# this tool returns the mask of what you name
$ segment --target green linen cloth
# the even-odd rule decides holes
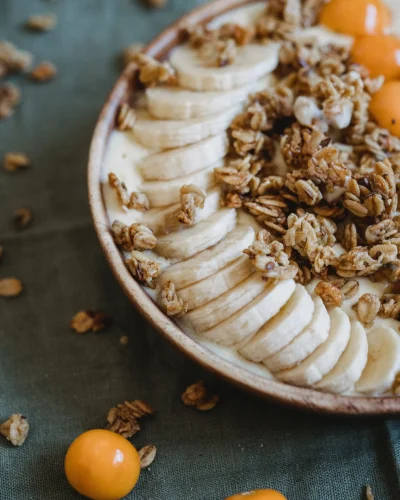
[[[63,472],[63,458],[71,441],[84,430],[103,427],[108,408],[127,399],[144,398],[156,408],[157,416],[144,422],[142,431],[131,440],[138,447],[152,442],[159,449],[155,464],[143,472],[139,484],[127,498],[145,500],[222,500],[231,493],[270,486],[283,492],[289,500],[364,500],[363,485],[372,484],[377,500],[399,500],[400,427],[395,420],[369,419],[347,420],[290,411],[254,398],[208,375],[169,346],[136,312],[114,279],[97,242],[89,215],[85,174],[89,142],[100,108],[118,74],[117,54],[130,43],[149,39],[200,1],[170,0],[166,9],[150,11],[136,0],[60,0],[54,3],[37,0],[0,0],[0,36],[34,53],[37,61],[51,60],[60,71],[55,81],[45,85],[34,84],[21,77],[12,78],[22,87],[23,103],[12,118],[0,123],[0,155],[10,151],[25,151],[34,163],[29,171],[10,174],[0,170],[0,242],[7,252],[0,267],[0,277],[17,276],[25,282],[25,294],[14,300],[0,300],[0,420],[5,420],[13,411],[27,414],[32,428],[22,448],[12,448],[4,438],[0,440],[0,500],[65,500],[81,498],[69,487]],[[213,411],[201,413],[183,406],[179,397],[186,386],[202,377],[212,384],[222,400]],[[107,332],[78,335],[70,330],[69,321],[77,311],[89,308],[104,310],[113,316],[114,322]],[[56,29],[48,34],[31,34],[20,27],[30,14],[55,12],[60,20]],[[24,232],[15,232],[9,222],[14,210],[25,206],[34,210],[34,224]],[[128,346],[118,343],[122,334],[130,337]]]

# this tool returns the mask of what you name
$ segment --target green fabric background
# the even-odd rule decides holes
[[[70,442],[84,430],[103,427],[108,408],[126,399],[144,398],[157,408],[157,416],[143,424],[143,430],[132,440],[137,447],[153,442],[158,448],[158,457],[150,469],[145,471],[129,500],[220,500],[235,492],[264,487],[278,488],[291,500],[363,500],[363,485],[372,483],[377,500],[399,500],[400,428],[396,421],[337,419],[293,412],[256,399],[208,376],[165,343],[138,315],[115,282],[96,240],[88,210],[85,175],[88,146],[98,112],[118,73],[116,57],[120,50],[133,41],[147,40],[200,1],[170,0],[168,8],[151,12],[134,0],[63,0],[53,3],[36,0],[0,0],[0,35],[35,53],[37,60],[50,59],[60,69],[58,79],[47,85],[37,85],[16,78],[23,91],[23,103],[12,119],[0,123],[0,151],[26,151],[35,163],[31,170],[12,174],[0,171],[0,240],[7,252],[0,269],[0,277],[15,275],[24,280],[26,291],[19,299],[0,301],[0,420],[15,412],[24,412],[31,423],[30,435],[22,449],[11,447],[4,439],[0,440],[0,500],[63,500],[79,498],[66,482],[63,471],[63,457]],[[202,377],[211,382],[221,397],[220,405],[208,413],[199,413],[181,405],[180,396],[185,386]],[[84,308],[99,308],[112,314],[115,322],[108,332],[78,336],[67,327],[74,313]],[[59,25],[55,31],[44,35],[24,33],[20,25],[29,15],[49,11],[59,14]],[[9,224],[12,212],[23,205],[33,208],[36,222],[26,232],[16,233]],[[119,336],[129,335],[130,345],[121,346]]]

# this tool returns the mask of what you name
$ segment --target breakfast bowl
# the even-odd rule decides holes
[[[192,194],[192,201],[207,191],[207,201],[202,200],[203,215],[187,228],[172,226],[153,244],[142,248],[159,250],[158,266],[166,269],[165,276],[179,276],[183,286],[175,294],[175,284],[165,278],[161,301],[167,308],[163,310],[152,286],[143,287],[132,275],[141,278],[138,268],[133,266],[142,253],[126,260],[117,243],[132,251],[126,240],[136,235],[124,233],[124,224],[131,223],[126,201],[122,214],[111,208],[127,194],[126,177],[121,181],[105,167],[116,160],[109,151],[118,152],[120,165],[129,169],[130,159],[125,150],[125,140],[135,119],[129,114],[130,106],[139,108],[134,138],[142,144],[134,150],[146,164],[145,190],[151,205],[150,214],[162,215],[176,213],[168,208],[179,205],[175,179],[153,177],[167,162],[170,168],[181,168],[190,148],[196,146],[194,164],[206,155],[213,168],[221,169],[221,158],[226,152],[226,136],[218,140],[238,113],[237,103],[242,86],[249,85],[249,93],[260,91],[257,78],[263,78],[264,85],[270,85],[269,74],[276,66],[276,42],[263,48],[263,59],[257,60],[260,47],[245,48],[242,64],[233,77],[229,61],[220,63],[223,72],[216,75],[207,69],[198,89],[198,68],[190,63],[190,71],[180,75],[195,102],[186,107],[174,95],[176,89],[151,90],[149,109],[143,109],[143,92],[138,81],[139,66],[134,61],[128,64],[116,83],[100,114],[91,143],[88,171],[89,202],[96,232],[106,258],[117,280],[134,306],[164,337],[187,356],[208,370],[247,391],[289,407],[328,414],[349,415],[391,415],[400,413],[400,398],[390,392],[399,369],[400,349],[393,319],[371,332],[351,312],[358,304],[344,313],[340,306],[327,313],[325,293],[315,297],[311,290],[290,278],[282,280],[257,278],[249,260],[242,252],[247,247],[247,256],[255,252],[250,245],[257,232],[247,218],[237,220],[236,207],[212,208],[213,204],[220,203],[220,191],[211,183],[209,172],[183,172],[180,195]],[[182,28],[235,21],[245,9],[248,17],[258,16],[265,3],[248,0],[216,0],[194,10],[165,30],[146,47],[144,55],[163,61],[182,41]],[[215,321],[216,308],[207,309],[208,299],[217,302],[248,280],[257,288],[243,289],[250,298],[238,312],[225,306],[229,312]],[[361,384],[358,379],[368,371],[378,370],[372,364],[379,349],[397,353],[379,393],[369,386],[371,376]],[[217,249],[224,243],[225,258],[227,245],[236,256],[234,260],[222,260],[218,269],[218,283],[227,287],[219,293],[212,290],[213,274],[201,271],[205,265],[223,259]],[[216,111],[215,119],[206,117],[207,125],[196,127],[204,100],[192,94],[205,89]],[[307,347],[301,359],[294,340],[311,335],[307,326],[315,321],[313,332],[320,338],[312,350]],[[334,371],[339,361],[346,366],[346,386],[341,373],[340,384]],[[157,141],[157,146],[147,158],[142,151],[149,141]],[[281,353],[290,345],[286,353],[299,361],[287,367]],[[186,62],[185,48],[174,57],[177,68]],[[225,92],[225,109],[219,111],[216,91]],[[165,158],[177,149],[182,157],[178,163]],[[350,341],[362,347],[350,360]],[[284,367],[277,377],[269,374],[267,367]],[[170,305],[180,308],[178,315],[166,314]],[[154,240],[153,225],[142,241]],[[232,350],[226,335],[234,335],[236,348]],[[221,341],[218,347],[211,341],[209,331]],[[165,96],[177,105],[169,109],[165,105]],[[333,35],[346,45],[349,39],[344,35]],[[235,231],[239,233],[233,243],[227,236]],[[209,283],[210,289],[197,286],[202,281]],[[259,352],[269,352],[266,364]],[[387,337],[392,344],[383,346],[381,339]],[[124,221],[113,225],[115,214]],[[259,245],[263,244],[262,231],[258,231]],[[255,81],[249,82],[249,72],[254,72]],[[187,305],[191,300],[193,305],[186,317]],[[363,390],[354,390],[355,379]],[[164,121],[171,113],[175,116],[173,121]],[[116,125],[124,135],[115,136]],[[135,196],[135,210],[142,201]],[[248,342],[248,329],[255,336]],[[315,31],[317,37],[326,36],[324,32]],[[328,350],[335,358],[335,363],[328,357]],[[197,148],[195,141],[201,142],[202,150]],[[190,126],[181,127],[177,119]],[[231,78],[240,83],[231,86]],[[240,238],[244,247],[237,248]],[[212,153],[205,145],[213,145]],[[235,300],[243,296],[235,292]],[[197,253],[191,250],[198,243]],[[188,282],[188,275],[197,277]],[[270,340],[272,330],[277,334]],[[328,325],[324,334],[324,322]],[[146,219],[139,217],[140,224]]]

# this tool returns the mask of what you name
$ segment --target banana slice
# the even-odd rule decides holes
[[[353,387],[355,383],[359,380],[367,362],[368,352],[368,347],[367,336],[364,328],[361,323],[357,321],[353,321],[351,326],[350,339],[348,344],[344,352],[335,367],[316,384],[315,388],[326,392],[337,393],[341,393],[346,391]]]
[[[137,112],[138,118],[133,128],[133,134],[136,140],[144,146],[155,150],[177,148],[192,144],[218,134],[228,129],[232,120],[242,109],[241,105],[236,105],[225,111],[203,118],[196,118],[189,120],[159,120],[152,118],[147,111]]]
[[[172,280],[178,290],[200,281],[212,275],[236,260],[243,255],[243,250],[250,246],[254,240],[255,232],[250,225],[240,224],[232,231],[219,243],[212,248],[205,250],[194,257],[185,261],[171,266],[162,273],[159,279],[160,284],[162,285]]]
[[[278,379],[293,385],[302,386],[312,386],[321,380],[337,363],[348,343],[351,329],[349,317],[341,309],[337,308],[330,313],[331,326],[328,339],[320,346],[305,360],[295,367],[275,374]]]
[[[214,168],[222,165],[222,162],[218,162],[204,169],[189,175],[166,181],[153,181],[145,182],[140,186],[140,190],[146,195],[152,207],[163,207],[178,203],[180,202],[180,188],[186,184],[193,184],[205,190],[210,189],[215,183],[214,172]]]
[[[217,135],[191,145],[180,148],[162,152],[148,156],[139,163],[139,168],[144,180],[150,181],[153,180],[168,180],[192,174],[209,166],[222,159],[228,151],[228,141],[226,132]]]
[[[180,204],[175,204],[167,207],[155,208],[143,213],[142,222],[152,229],[155,234],[166,233],[172,229],[173,222],[172,215],[180,206]],[[216,212],[221,208],[221,189],[217,186],[208,191],[205,201],[204,208],[196,213],[194,220],[195,225],[196,224],[206,219]],[[180,228],[179,224],[176,220],[176,229]]]
[[[277,313],[281,308],[289,299],[295,288],[295,284],[293,280],[285,280],[279,282],[275,285],[271,285],[254,300],[231,316],[227,319],[208,331],[202,333],[203,336],[209,340],[227,346],[232,346],[241,347],[240,343],[247,340],[258,331],[261,326]]]
[[[199,308],[192,311],[185,316],[184,320],[193,327],[196,333],[200,333],[210,329],[217,325],[231,316],[255,299],[261,293],[269,286],[258,274],[254,274],[240,283],[234,288],[221,295],[216,299]]]
[[[214,245],[223,239],[236,225],[236,210],[225,208],[214,214],[206,220],[194,226],[158,238],[155,250],[158,254],[174,262],[184,260]]]
[[[200,118],[222,112],[239,103],[246,100],[248,95],[262,89],[266,88],[272,84],[271,76],[238,88],[222,92],[199,92],[186,90],[176,87],[156,87],[147,89],[146,95],[148,110],[152,116],[159,119],[174,120],[189,120],[193,118]]]
[[[229,290],[233,289],[237,285],[250,276],[254,272],[254,268],[246,255],[244,255],[229,265],[205,279],[199,282],[179,290],[179,295],[188,305],[189,310],[195,309],[209,303]]]
[[[264,359],[278,352],[292,341],[303,329],[307,325],[311,322],[314,311],[314,302],[304,286],[300,285],[296,285],[296,289],[287,302],[278,313],[263,326],[250,341],[250,342],[240,349],[240,354],[247,359],[254,362],[260,362]]]
[[[224,67],[219,68],[207,66],[207,62],[201,59],[197,51],[187,46],[181,46],[176,48],[171,54],[170,61],[177,71],[179,84],[181,87],[198,91],[215,91],[228,90],[247,85],[272,72],[277,66],[279,58],[279,51],[280,45],[276,43],[270,43],[267,45],[251,44],[238,48],[237,54],[233,63]]]
[[[273,373],[288,369],[298,364],[305,359],[328,338],[330,326],[330,318],[327,310],[320,297],[314,297],[314,314],[311,321],[297,337],[280,351],[263,361],[269,370]]]
[[[355,387],[358,392],[371,394],[384,392],[390,389],[400,368],[400,341],[399,336],[393,329],[386,327],[378,327],[372,331],[367,335],[368,345],[368,360],[365,368],[360,378]]]

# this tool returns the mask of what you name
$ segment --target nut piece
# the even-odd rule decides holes
[[[134,109],[126,103],[124,103],[120,106],[117,118],[117,126],[118,130],[123,131],[132,130],[136,120],[136,114]]]
[[[23,153],[14,152],[10,152],[5,155],[3,161],[3,166],[6,171],[12,172],[29,167],[31,163],[27,155]]]
[[[208,390],[207,390],[203,381],[200,381],[196,383],[189,386],[182,395],[181,399],[184,405],[194,407],[198,410],[203,411],[207,411],[213,409],[216,405],[220,397],[214,394],[210,394]]]
[[[135,400],[130,402],[126,400],[123,404],[119,404],[115,407],[110,409],[107,418],[107,429],[121,435],[126,438],[130,438],[140,430],[138,419],[151,415],[155,412],[150,405],[141,400]]]
[[[23,289],[23,284],[19,279],[11,277],[12,278],[6,278],[0,279],[0,297],[9,297],[9,298],[18,296],[22,293]]]
[[[111,317],[104,313],[96,311],[90,310],[85,310],[77,313],[73,318],[70,323],[70,327],[76,332],[80,334],[86,333],[89,331],[97,332],[103,330],[108,327],[111,323]]]
[[[21,446],[25,441],[29,431],[29,424],[27,418],[21,414],[12,414],[7,421],[0,425],[0,433],[15,446]]]
[[[16,210],[14,214],[14,225],[16,229],[21,230],[25,229],[32,223],[33,219],[33,215],[30,209],[26,208],[21,208],[17,210]]]
[[[155,445],[147,445],[138,450],[138,452],[142,469],[149,467],[153,462],[156,456],[157,450]]]
[[[115,243],[120,246],[126,251],[139,250],[149,250],[155,247],[157,240],[153,233],[153,231],[144,224],[135,223],[130,226],[126,225],[120,221],[115,220],[112,225],[111,230]]]
[[[57,16],[53,14],[46,14],[42,15],[34,15],[29,17],[25,25],[27,29],[34,31],[41,32],[49,31],[55,28],[57,21]]]
[[[358,317],[365,327],[370,328],[373,324],[375,319],[379,312],[381,304],[378,296],[368,293],[361,296],[356,306],[356,309]]]
[[[187,303],[183,301],[183,299],[179,297],[176,291],[174,283],[172,281],[168,281],[163,287],[161,291],[161,304],[165,311],[168,316],[174,316],[177,318],[179,318],[186,314],[188,307]]]
[[[53,79],[54,79],[57,73],[57,69],[55,65],[48,61],[44,61],[37,66],[31,71],[30,76],[32,80],[43,83],[48,82]]]
[[[319,296],[320,296],[325,305],[329,307],[341,307],[344,299],[344,295],[342,291],[330,282],[320,281],[317,285],[314,291]]]

